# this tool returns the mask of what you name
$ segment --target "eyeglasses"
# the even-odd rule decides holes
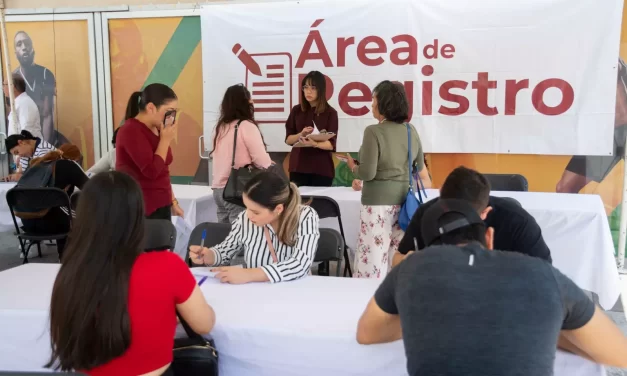
[[[316,90],[316,86],[310,85],[304,85],[302,88],[303,91],[310,90]]]

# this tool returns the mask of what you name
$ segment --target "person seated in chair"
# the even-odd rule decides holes
[[[172,375],[173,348],[177,324],[177,312],[193,331],[200,335],[208,335],[215,323],[215,313],[205,298],[189,268],[179,256],[171,252],[144,252],[145,212],[142,192],[138,183],[129,175],[116,171],[99,173],[84,185],[77,210],[77,219],[67,246],[66,258],[60,268],[53,286],[50,304],[50,331],[51,355],[46,367],[63,371],[75,370],[92,376],[109,375],[142,375],[147,376]]]
[[[627,368],[627,339],[615,325],[574,282],[544,260],[512,252],[493,251],[495,231],[486,225],[473,206],[466,200],[442,199],[435,202],[425,211],[420,223],[422,237],[427,248],[413,254],[392,270],[375,293],[358,323],[356,340],[361,344],[387,343],[402,339],[407,357],[408,375],[486,376],[497,375],[553,376],[556,351],[558,347],[602,364]]]
[[[198,246],[190,246],[190,256],[193,263],[202,265],[215,266],[226,264],[243,249],[246,268],[235,266],[218,267],[214,269],[217,273],[216,277],[223,283],[238,284],[269,281],[273,283],[298,279],[308,275],[314,258],[320,236],[319,227],[319,216],[313,208],[301,204],[301,198],[297,185],[286,181],[277,174],[267,171],[256,174],[246,185],[242,196],[246,208],[232,224],[230,234],[222,243],[210,249]]]
[[[51,187],[59,188],[67,192],[68,196],[71,196],[75,188],[82,189],[88,179],[82,169],[75,161],[81,158],[77,147],[71,144],[64,144],[57,150],[52,151],[39,158],[36,158],[31,161],[29,169],[45,168],[46,164],[54,163],[54,183]],[[47,235],[65,233],[70,232],[70,222],[71,208],[57,207],[49,210],[42,218],[30,219],[22,218],[23,228],[25,232],[37,235]],[[56,240],[59,257],[61,259],[66,242],[65,238]]]
[[[495,229],[495,248],[499,250],[518,252],[543,259],[552,263],[550,251],[543,238],[541,230],[535,219],[514,199],[490,196],[490,184],[484,175],[474,170],[461,166],[452,171],[445,181],[440,190],[440,199],[461,199],[470,202],[487,226]],[[415,213],[393,258],[393,266],[398,265],[408,254],[426,247],[420,228],[420,222],[426,210],[439,199],[435,199],[422,204]]]

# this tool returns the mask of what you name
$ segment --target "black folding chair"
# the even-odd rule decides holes
[[[336,277],[340,277],[340,273],[342,261],[342,256],[345,245],[344,241],[340,233],[333,229],[325,228],[320,228],[320,236],[314,262],[322,262],[337,261]]]
[[[339,206],[335,200],[326,196],[302,196],[302,200],[303,204],[307,204],[313,208],[317,212],[320,219],[329,218],[337,218],[339,225],[340,232],[344,245],[344,260],[345,258],[344,276],[352,277],[352,272],[349,257],[341,216],[341,212]]]
[[[62,240],[67,238],[69,232],[50,234],[28,233],[18,225],[18,221],[15,214],[15,209],[25,210],[26,209],[30,212],[35,212],[47,209],[60,208],[66,208],[66,210],[71,210],[71,204],[70,199],[66,192],[60,189],[48,187],[44,188],[28,188],[14,187],[7,192],[6,198],[16,230],[15,234],[19,240],[21,251],[23,255],[23,264],[28,263],[28,256],[30,249],[33,245],[37,245],[39,257],[42,257],[40,242],[48,240]],[[71,229],[72,219],[72,215],[68,215],[69,224]],[[31,219],[31,221],[36,221],[40,219]]]
[[[145,224],[144,247],[145,251],[154,251],[169,250],[173,252],[175,250],[177,233],[175,227],[171,221],[159,219],[146,219]]]
[[[491,186],[491,190],[496,191],[528,191],[528,182],[526,178],[522,175],[516,174],[484,174]]]
[[[231,228],[231,224],[216,223],[206,222],[200,224],[195,227],[190,236],[187,249],[186,259],[190,267],[194,266],[189,256],[189,248],[193,245],[201,245],[203,231],[206,231],[206,236],[204,244],[204,247],[210,248],[221,243],[226,239],[230,232]]]

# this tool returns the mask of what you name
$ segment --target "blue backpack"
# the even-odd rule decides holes
[[[406,231],[413,216],[423,202],[422,195],[420,191],[421,187],[424,194],[424,198],[428,198],[418,171],[417,177],[420,185],[418,187],[418,196],[417,198],[413,188],[412,160],[411,137],[409,124],[405,123],[407,129],[408,141],[408,163],[409,183],[409,187],[405,202],[404,203],[401,208],[398,221],[400,226],[403,231]]]

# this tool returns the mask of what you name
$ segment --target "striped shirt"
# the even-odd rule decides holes
[[[56,150],[56,148],[46,141],[38,138],[37,137],[35,149],[32,157],[19,157],[20,165],[23,174],[28,168],[31,160],[35,158],[42,157],[51,151]]]
[[[227,264],[243,249],[247,268],[261,268],[272,283],[298,279],[307,275],[314,259],[320,235],[319,228],[319,217],[315,210],[308,206],[301,206],[295,246],[291,247],[280,242],[277,235],[270,225],[265,226],[269,229],[271,239],[279,262],[273,265],[272,255],[269,249],[264,233],[264,228],[253,224],[248,218],[246,211],[242,212],[232,224],[231,232],[223,242],[213,248],[216,261],[215,265]]]

